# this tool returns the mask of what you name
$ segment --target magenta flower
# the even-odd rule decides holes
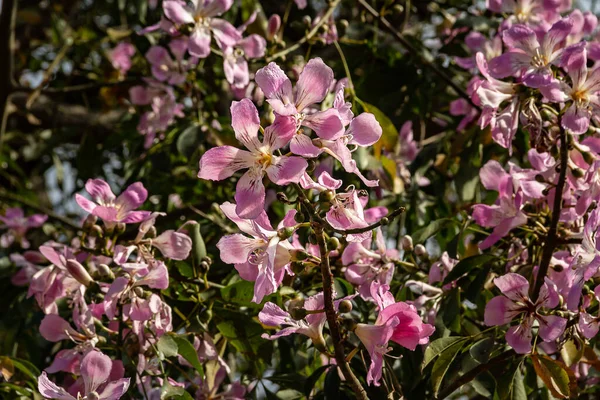
[[[476,223],[484,227],[494,227],[493,231],[479,246],[482,250],[490,247],[516,227],[527,223],[527,217],[522,210],[524,197],[522,192],[518,190],[514,193],[513,179],[511,175],[506,172],[498,162],[494,160],[489,160],[480,171],[480,178],[484,187],[489,190],[495,190],[499,192],[499,196],[494,205],[477,204],[473,206],[473,212],[472,216]]]
[[[342,254],[342,263],[347,266],[345,276],[348,281],[358,286],[361,297],[367,299],[371,297],[371,282],[376,281],[382,284],[389,284],[393,277],[395,269],[394,261],[399,259],[399,252],[395,249],[387,249],[381,229],[376,230],[375,250],[371,250],[371,240],[369,239],[361,243],[355,242],[349,243]]]
[[[141,221],[151,212],[145,211],[135,211],[135,209],[141,206],[149,195],[141,182],[134,183],[127,188],[123,193],[116,197],[107,182],[100,179],[89,179],[85,186],[87,192],[91,195],[93,202],[76,193],[75,198],[78,204],[86,211],[102,219],[108,225],[112,225],[118,222],[129,223],[136,223]]]
[[[172,58],[167,49],[161,46],[152,46],[146,54],[146,59],[150,62],[152,74],[154,78],[161,82],[166,82],[170,85],[179,85],[185,82],[187,75],[187,71],[192,68],[197,64],[197,58],[193,57],[188,60],[183,59],[188,47],[188,40],[181,38],[172,40],[169,44],[169,48],[176,59]]]
[[[48,217],[47,215],[39,214],[35,214],[28,217],[24,217],[24,211],[20,208],[7,208],[4,216],[0,215],[0,220],[3,224],[0,225],[0,229],[7,229],[7,232],[0,237],[0,247],[4,248],[8,248],[12,243],[16,242],[20,244],[22,248],[29,248],[30,245],[25,236],[28,230],[32,228],[36,228],[42,226],[46,221]]]
[[[366,221],[363,201],[359,195],[359,191],[351,187],[346,193],[340,193],[335,195],[331,202],[332,204],[329,210],[326,214],[326,220],[333,228],[341,230],[364,228],[370,224]],[[356,234],[348,234],[346,238],[349,242],[361,242],[371,237],[371,232],[365,232]]]
[[[574,134],[582,134],[587,132],[590,122],[591,117],[600,111],[600,100],[597,93],[600,89],[600,70],[596,68],[588,72],[587,63],[587,51],[583,45],[579,53],[573,55],[569,58],[568,71],[571,82],[571,86],[563,81],[554,80],[547,86],[540,88],[541,93],[550,101],[560,103],[572,102],[564,114],[561,119],[561,123],[564,128],[569,130]],[[585,45],[585,41],[581,44]]]
[[[242,89],[247,87],[250,81],[250,77],[247,59],[259,58],[264,56],[266,48],[266,40],[262,37],[253,33],[247,37],[242,39],[233,46],[224,47],[223,51],[224,67],[225,76],[228,82],[236,89]]]
[[[300,133],[293,135],[302,126],[312,129],[320,138],[330,140],[338,139],[343,133],[343,125],[338,112],[336,108],[310,113],[309,107],[324,100],[332,84],[334,77],[333,71],[319,58],[313,58],[306,65],[300,74],[294,91],[290,80],[279,66],[272,61],[265,67],[257,71],[255,81],[265,94],[268,102],[272,107],[276,115],[292,119],[295,124],[288,127],[292,129],[281,130],[281,135],[292,140],[290,147],[293,153],[303,155],[303,147],[310,143],[310,138]]]
[[[535,321],[539,324],[539,336],[546,342],[551,342],[557,339],[563,332],[567,323],[566,319],[553,315],[544,315],[539,312],[542,307],[553,309],[558,305],[558,296],[554,291],[550,291],[545,282],[535,303],[529,298],[529,283],[525,277],[515,273],[509,273],[503,276],[494,279],[494,283],[504,295],[493,297],[486,306],[484,317],[485,324],[489,326],[497,326],[509,323],[516,318],[520,318],[519,324],[509,328],[505,336],[508,344],[519,354],[528,354],[531,350],[532,329]]]
[[[515,25],[503,32],[502,37],[505,44],[511,50],[489,61],[491,74],[494,78],[503,78],[515,75],[522,76],[523,83],[528,87],[539,88],[550,83],[553,77],[550,66],[558,61],[563,51],[563,42],[572,30],[573,22],[568,18],[557,21],[544,36],[541,45],[538,40],[535,31],[524,25]]]
[[[189,40],[189,53],[193,56],[204,58],[210,54],[211,33],[213,34],[217,42],[220,47],[233,46],[241,39],[241,34],[230,23],[223,19],[215,18],[230,9],[234,0],[191,0],[191,6],[185,5],[176,0],[168,0],[163,3],[163,8],[166,16],[176,24],[193,24],[194,27]]]
[[[262,144],[258,137],[260,122],[258,112],[251,100],[244,99],[239,102],[233,102],[231,107],[232,125],[237,139],[245,145],[248,150],[243,150],[230,146],[222,146],[210,149],[203,155],[200,161],[199,178],[218,181],[228,178],[241,169],[249,169],[237,182],[235,198],[237,204],[236,211],[240,218],[256,218],[264,211],[265,197],[265,188],[262,182],[265,173],[272,182],[278,185],[286,185],[293,182],[298,182],[308,165],[306,160],[300,157],[274,155],[274,151],[282,147],[287,143],[277,135],[273,126],[266,128]]]
[[[467,47],[471,52],[471,54],[477,54],[478,52],[482,52],[487,60],[491,59],[502,54],[502,41],[499,35],[496,36],[490,40],[481,33],[476,31],[471,31],[465,38],[465,43]],[[471,56],[469,57],[455,57],[454,59],[457,65],[458,65],[462,68],[470,70],[476,66],[475,56]]]
[[[324,311],[324,294],[321,292],[313,296],[307,298],[304,302],[303,308],[308,311],[316,311],[321,310],[322,312],[307,314],[305,318],[300,320],[293,319],[290,314],[271,302],[267,302],[258,316],[261,323],[268,326],[282,327],[278,332],[272,335],[264,334],[261,336],[266,339],[272,340],[295,333],[301,334],[310,338],[314,346],[321,351],[326,351],[326,345],[322,333],[326,320],[326,315]],[[334,307],[337,311],[340,301],[353,299],[354,295],[333,301]]]
[[[130,378],[122,378],[115,381],[108,382],[110,375],[113,363],[109,357],[98,351],[92,350],[83,357],[80,368],[84,384],[84,391],[79,393],[75,396],[71,395],[64,389],[49,380],[44,370],[38,379],[38,390],[46,399],[67,400],[76,400],[82,398],[90,400],[118,400],[123,396],[129,387],[130,382]]]
[[[427,344],[435,329],[432,325],[424,324],[414,306],[403,302],[396,303],[393,296],[389,291],[389,286],[375,281],[371,285],[371,295],[380,311],[374,325],[370,325],[359,323],[354,332],[366,348],[371,358],[371,362],[367,376],[367,384],[378,386],[382,375],[383,357],[390,349],[387,344],[390,340],[410,350],[415,350],[418,344]]]
[[[250,237],[240,234],[227,235],[220,239],[217,245],[220,251],[221,260],[226,263],[233,264],[243,279],[255,282],[253,302],[260,303],[265,296],[275,292],[280,284],[291,261],[291,251],[295,250],[292,244],[286,240],[281,240],[277,230],[274,230],[264,210],[254,219],[244,219],[237,213],[235,204],[227,202],[221,205],[221,209],[226,216],[237,225],[239,229]]]
[[[131,58],[135,53],[135,48],[132,44],[125,42],[121,42],[113,49],[109,53],[109,58],[113,67],[118,70],[122,74],[126,74],[132,66]]]

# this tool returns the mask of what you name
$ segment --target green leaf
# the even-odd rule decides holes
[[[506,373],[500,376],[497,381],[496,391],[500,400],[527,400],[527,396],[524,384],[524,381],[520,371],[520,362],[511,373]]]
[[[469,349],[469,353],[473,359],[479,363],[479,364],[483,364],[487,362],[493,348],[494,342],[494,338],[490,337],[487,337],[482,339],[477,342]]]
[[[561,357],[567,367],[569,367],[574,364],[578,362],[583,356],[584,350],[585,348],[583,342],[579,339],[575,337],[570,337],[563,345],[560,352],[561,353]]]
[[[325,400],[335,400],[340,399],[341,390],[340,385],[341,384],[340,379],[337,368],[332,368],[328,370],[325,379],[324,386]]]
[[[398,139],[398,132],[392,121],[379,109],[373,105],[364,102],[360,102],[365,112],[372,113],[381,126],[382,130],[382,137],[373,145],[376,158],[380,157],[382,152],[382,148],[389,151],[393,151]]]
[[[200,363],[196,349],[193,346],[185,337],[181,336],[177,336],[173,335],[172,337],[176,343],[178,348],[178,354],[180,355],[193,366],[202,378],[204,375],[204,371],[201,363]]]
[[[413,232],[411,236],[415,244],[424,243],[427,239],[436,234],[445,227],[451,223],[456,223],[448,218],[445,218],[432,221],[426,226],[414,232]]]
[[[330,365],[326,365],[318,368],[305,380],[304,387],[304,393],[307,398],[309,398],[312,391],[317,382],[320,378],[323,373],[329,368],[331,367]]]
[[[199,125],[193,124],[181,132],[177,138],[176,147],[179,153],[188,158],[192,155],[199,145],[201,134]]]
[[[445,349],[439,356],[435,363],[434,363],[431,375],[433,390],[434,388],[434,395],[437,396],[444,378],[450,366],[464,345],[464,342],[457,342]]]
[[[441,310],[442,314],[441,316],[443,322],[446,327],[454,332],[460,332],[461,328],[461,307],[460,290],[458,287],[453,289],[447,293],[442,302]]]
[[[293,389],[301,393],[304,390],[305,386],[306,377],[301,375],[297,373],[289,373],[285,374],[273,375],[266,378],[268,380],[280,386],[280,391],[284,388],[289,389]]]
[[[570,398],[570,388],[569,386],[570,382],[569,375],[562,363],[545,356],[532,355],[531,357],[535,371],[538,376],[544,383],[554,397],[559,398]]]
[[[423,371],[431,361],[436,357],[452,346],[458,343],[463,343],[467,341],[467,338],[458,336],[452,336],[438,339],[430,343],[425,352],[422,367]]]
[[[160,400],[164,400],[168,399],[175,400],[193,400],[193,397],[182,387],[170,385],[167,381],[161,388]]]
[[[246,281],[239,281],[220,289],[221,296],[226,303],[246,304],[252,301],[254,293],[254,282]]]
[[[157,341],[157,348],[162,355],[167,358],[176,356],[178,353],[178,346],[174,338],[170,335],[164,335]]]
[[[354,294],[354,288],[352,284],[351,284],[347,281],[341,278],[335,278],[334,281],[334,288],[336,292],[337,296],[337,298],[339,298]]]
[[[490,254],[482,254],[463,259],[457,264],[454,267],[448,274],[444,280],[444,284],[449,283],[459,278],[468,273],[475,268],[492,261],[497,257]]]

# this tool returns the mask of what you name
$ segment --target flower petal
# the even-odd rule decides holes
[[[264,211],[265,195],[265,188],[262,182],[262,171],[257,171],[249,170],[241,177],[236,186],[236,192],[234,197],[236,201],[236,212],[240,218],[253,219],[259,216]]]
[[[305,66],[299,77],[296,87],[295,104],[298,111],[302,111],[307,107],[313,104],[320,102],[324,99],[328,92],[334,77],[332,69],[325,64],[322,59],[317,57],[310,60]]]
[[[89,393],[97,390],[100,385],[106,382],[110,374],[112,363],[111,359],[104,354],[98,351],[93,350],[84,356],[81,362],[81,374],[83,378],[85,387],[85,392]]]
[[[254,158],[250,152],[230,146],[222,146],[209,149],[200,159],[198,177],[204,179],[218,181],[231,177],[236,171],[246,168],[250,168],[254,163]]]

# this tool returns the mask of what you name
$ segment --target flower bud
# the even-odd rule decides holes
[[[83,226],[83,230],[86,231],[90,231],[96,223],[98,219],[97,216],[93,215],[94,214],[89,214],[84,221]]]
[[[120,235],[124,233],[126,229],[126,227],[125,223],[121,222],[120,222],[116,224],[115,229],[115,234]]]
[[[99,264],[97,268],[100,275],[100,276],[109,278],[110,279],[115,279],[114,274],[108,265],[104,264]]]
[[[415,254],[420,257],[426,258],[428,257],[428,253],[425,247],[421,244],[417,244],[414,249]]]
[[[382,217],[380,221],[380,224],[383,226],[385,226],[389,224],[389,218],[386,217]]]
[[[539,182],[540,183],[545,183],[546,181],[546,179],[540,174],[536,174],[535,177],[535,181]]]
[[[329,250],[333,250],[337,249],[340,245],[339,239],[335,237],[330,237],[327,241],[327,247]]]
[[[144,296],[144,291],[140,286],[136,286],[134,289],[134,292],[138,297],[143,298]]]
[[[277,192],[276,195],[277,200],[281,202],[288,203],[290,202],[285,194],[286,193],[281,192]]]
[[[581,152],[583,158],[587,164],[592,164],[595,160],[593,155],[589,152]]]
[[[351,311],[353,307],[351,301],[346,299],[347,300],[342,300],[339,304],[338,309],[340,313],[347,313]]]
[[[572,171],[573,176],[576,178],[580,178],[584,176],[585,174],[585,173],[582,169],[578,168],[573,168]]]
[[[312,20],[310,16],[309,15],[306,15],[302,18],[302,22],[306,25],[310,26],[312,24]]]
[[[268,21],[267,30],[267,40],[272,41],[276,36],[281,26],[281,19],[278,14],[272,14]]]
[[[357,325],[356,321],[353,320],[355,319],[349,318],[344,318],[342,322],[343,326],[349,331],[353,331],[355,330]]]
[[[409,252],[413,250],[413,242],[412,237],[408,235],[404,235],[401,239],[401,248],[405,251]]]
[[[290,316],[295,320],[301,320],[305,318],[308,314],[305,308],[293,308],[289,310]]]
[[[303,223],[305,220],[304,214],[300,212],[297,212],[294,216],[294,220],[298,223]]]
[[[293,235],[294,231],[294,228],[282,228],[277,231],[277,233],[278,237],[282,240],[285,240],[289,238]]]
[[[86,397],[87,400],[99,400],[100,398],[98,394],[94,391],[88,393]]]
[[[322,201],[331,202],[335,197],[335,193],[331,190],[326,190],[320,194],[320,200]]]
[[[103,229],[98,225],[93,225],[90,230],[90,235],[96,237],[102,237],[104,233]]]
[[[292,253],[292,257],[296,260],[300,261],[305,260],[308,258],[308,254],[306,251],[302,250],[293,250]]]
[[[77,261],[73,259],[68,259],[66,263],[66,268],[73,278],[77,280],[80,283],[87,287],[94,281],[93,279],[84,267]]]

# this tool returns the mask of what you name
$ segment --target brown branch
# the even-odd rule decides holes
[[[334,348],[335,359],[347,382],[351,387],[355,393],[357,399],[368,400],[368,395],[358,379],[351,370],[346,359],[343,345],[341,341],[341,337],[340,330],[334,305],[334,283],[329,261],[329,256],[321,223],[313,221],[312,225],[319,247],[321,259],[321,270],[323,282],[324,300],[325,311]]]
[[[28,108],[27,103],[30,97],[28,93],[24,92],[14,92],[11,97],[11,102],[18,108],[18,112],[29,113],[39,120],[45,126],[51,128],[57,126],[70,126],[79,128],[82,131],[89,131],[104,134],[112,133],[117,125],[126,113],[126,110],[118,109],[103,113],[90,111],[85,107],[77,104],[61,103],[54,101],[50,97],[40,94]]]
[[[436,65],[429,60],[414,47],[412,43],[405,38],[404,35],[394,28],[392,24],[382,15],[370,6],[366,0],[358,0],[365,10],[378,20],[390,34],[392,34],[402,47],[419,59],[420,63],[428,68],[455,90],[458,95],[468,101],[471,106],[481,111],[480,107],[474,103],[470,96],[459,86],[443,71]]]
[[[558,244],[558,235],[557,230],[562,208],[563,193],[566,180],[566,176],[568,167],[568,152],[567,135],[559,119],[560,135],[560,172],[558,182],[555,190],[553,207],[550,227],[547,235],[537,276],[535,280],[535,284],[532,288],[530,295],[531,300],[535,302],[538,297],[550,264],[551,259],[555,249]]]

